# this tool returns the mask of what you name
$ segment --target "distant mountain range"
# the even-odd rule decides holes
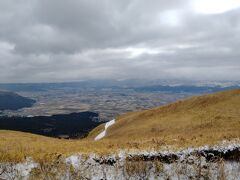
[[[126,89],[145,90],[149,91],[155,90],[159,90],[159,86],[163,90],[168,90],[184,88],[189,87],[196,87],[198,92],[202,88],[216,87],[218,91],[225,90],[224,88],[235,87],[240,87],[240,83],[239,81],[205,82],[192,82],[180,80],[158,80],[152,81],[128,79],[130,80],[93,80],[74,82],[69,82],[47,83],[0,83],[0,89],[17,92],[28,92],[56,90],[87,90],[92,89],[99,90],[107,88],[116,89]]]
[[[226,90],[237,89],[240,87],[236,85],[232,86],[225,86],[227,87],[219,86],[205,86],[187,85],[179,85],[175,86],[163,85],[154,85],[152,86],[146,86],[134,88],[135,91],[142,92],[160,92],[177,93],[210,93],[222,91]]]
[[[15,110],[26,107],[31,107],[35,102],[36,101],[29,98],[23,97],[15,93],[6,91],[0,91],[0,110]]]

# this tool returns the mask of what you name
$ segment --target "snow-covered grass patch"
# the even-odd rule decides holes
[[[115,124],[115,119],[114,119],[110,121],[105,124],[105,128],[103,132],[102,132],[98,135],[95,137],[95,141],[97,141],[105,137],[107,132],[107,129],[114,124]]]
[[[82,154],[77,154],[66,157],[57,156],[56,160],[50,163],[36,162],[29,160],[25,163],[13,164],[8,163],[0,164],[0,179],[15,179],[19,178],[26,179],[30,177],[64,179],[105,179],[110,180],[119,179],[117,180],[126,179],[206,179],[237,179],[240,175],[240,140],[235,140],[229,142],[225,141],[218,145],[184,149],[176,151],[170,150],[157,151],[152,150],[140,151],[131,151],[131,152],[122,150],[115,154],[109,155],[99,155],[92,153],[87,156]]]
[[[26,179],[30,174],[32,170],[33,169],[37,167],[38,167],[38,163],[36,163],[30,159],[27,159],[26,162],[22,163],[16,163],[18,164],[10,163],[1,163],[0,166],[0,179]]]
[[[77,167],[75,171],[83,171],[86,178],[95,179],[157,179],[165,179],[169,178],[174,179],[202,179],[206,178],[211,179],[217,179],[221,178],[230,179],[237,179],[240,175],[240,145],[239,140],[229,142],[225,141],[218,145],[212,146],[207,146],[196,148],[190,148],[177,151],[166,150],[166,151],[135,151],[130,152],[122,150],[119,153],[106,156],[101,156],[94,154],[90,155],[88,158],[81,161],[81,155],[68,157],[68,163],[70,158],[73,163],[72,166]]]

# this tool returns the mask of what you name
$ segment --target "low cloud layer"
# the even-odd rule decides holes
[[[70,81],[92,79],[173,79],[210,80],[240,80],[240,7],[238,0],[206,0],[174,0],[170,1],[160,0],[100,0],[22,0],[1,0],[0,5],[0,82],[43,82]]]

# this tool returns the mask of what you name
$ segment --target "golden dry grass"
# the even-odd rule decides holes
[[[117,123],[110,128],[105,139],[113,141],[126,142],[141,144],[145,143],[155,145],[157,144],[162,145],[171,145],[177,147],[199,146],[207,144],[214,144],[223,140],[229,140],[240,137],[240,90],[233,90],[203,96],[188,98],[190,99],[183,100],[164,106],[145,111],[128,113],[117,118]],[[91,138],[99,133],[98,129],[93,130],[96,134],[91,133]]]
[[[67,156],[78,153],[85,154],[94,153],[102,155],[112,153],[113,149],[114,150],[120,149],[120,146],[116,144],[114,145],[109,141],[102,142],[100,141],[96,142],[91,140],[84,139],[80,140],[70,140],[51,138],[33,134],[13,131],[0,130],[0,162],[17,162],[22,161],[28,157],[30,157],[38,161],[50,161],[55,157],[59,155],[63,156]]]
[[[100,154],[107,154],[118,151],[120,149],[127,149],[125,150],[136,149],[140,150],[153,148],[159,149],[168,145],[177,148],[181,148],[206,145],[207,144],[211,145],[223,140],[228,140],[240,138],[240,90],[234,90],[203,96],[195,97],[180,101],[164,106],[145,111],[128,113],[118,117],[116,123],[108,129],[107,135],[104,139],[97,142],[93,140],[95,136],[103,130],[104,126],[101,125],[92,131],[87,138],[80,140],[64,140],[40,136],[27,133],[0,130],[0,161],[22,161],[27,157],[31,157],[39,161],[51,160],[51,157],[56,157],[56,155],[63,155],[65,156],[77,153],[87,154],[92,152]]]

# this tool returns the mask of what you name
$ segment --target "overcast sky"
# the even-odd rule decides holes
[[[240,0],[109,0],[0,0],[0,82],[40,82],[71,81],[93,79],[171,79],[212,80],[240,80]]]

